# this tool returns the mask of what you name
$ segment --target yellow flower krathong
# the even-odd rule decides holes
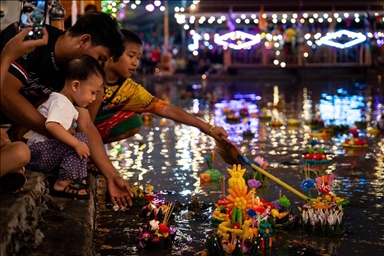
[[[230,213],[234,209],[238,209],[242,211],[242,219],[244,220],[248,219],[248,214],[247,216],[246,210],[252,208],[252,195],[255,191],[253,189],[247,192],[248,188],[243,177],[245,169],[241,169],[241,165],[233,165],[233,168],[231,169],[228,168],[228,172],[230,173],[231,177],[228,181],[229,188],[228,190],[229,196],[226,196],[226,199],[231,202],[226,206]]]

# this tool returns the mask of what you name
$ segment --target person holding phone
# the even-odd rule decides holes
[[[4,129],[0,129],[0,157],[2,160],[0,164],[0,191],[5,192],[11,192],[15,193],[23,190],[23,187],[27,180],[24,174],[24,166],[30,161],[30,151],[26,144],[19,142],[12,142]],[[1,61],[0,66],[1,70],[0,77],[0,94],[2,94],[2,86],[9,67],[12,62],[24,54],[32,51],[37,47],[45,45],[48,43],[48,36],[47,31],[43,29],[43,38],[38,40],[25,41],[24,39],[31,29],[32,28],[28,28],[14,36],[5,46],[1,54]]]
[[[84,15],[66,32],[48,25],[45,26],[49,34],[49,43],[45,46],[39,47],[34,51],[20,58],[12,64],[5,78],[3,86],[5,93],[2,93],[0,101],[1,107],[0,119],[2,123],[17,124],[27,128],[22,130],[20,127],[12,126],[8,133],[11,139],[24,140],[23,135],[29,130],[33,130],[42,135],[51,137],[45,126],[46,119],[36,110],[36,106],[45,101],[51,92],[58,92],[64,87],[67,66],[70,60],[81,54],[90,55],[100,62],[105,62],[110,56],[120,57],[124,50],[124,46],[121,34],[118,29],[118,25],[115,19],[106,13],[88,13]],[[89,142],[90,158],[106,179],[107,188],[112,202],[125,207],[132,204],[132,192],[127,181],[122,178],[112,164],[105,151],[103,142],[91,118],[87,108],[77,107],[79,114],[77,131],[84,132]],[[0,47],[16,34],[14,26],[8,26],[0,35]],[[100,104],[103,95],[101,93],[92,104]]]

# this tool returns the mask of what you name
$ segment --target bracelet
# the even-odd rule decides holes
[[[213,130],[215,127],[215,125],[212,125],[209,130],[207,134],[210,135]]]

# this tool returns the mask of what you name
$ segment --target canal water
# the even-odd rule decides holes
[[[304,122],[320,117],[325,124],[354,126],[355,121],[366,121],[369,127],[384,121],[383,86],[379,77],[368,81],[353,81],[349,79],[319,79],[307,81],[282,81],[274,83],[249,80],[216,81],[208,79],[193,81],[186,79],[166,81],[159,79],[140,81],[156,96],[179,106],[212,124],[222,126],[228,131],[230,140],[251,160],[260,155],[269,163],[267,171],[303,193],[300,184],[305,179],[300,162],[303,153],[311,142],[310,132],[317,132]],[[149,220],[139,217],[140,207],[134,207],[125,211],[114,211],[106,198],[104,180],[99,178],[99,197],[95,239],[95,247],[99,256],[116,255],[200,255],[205,248],[205,237],[212,229],[209,219],[214,203],[220,196],[220,185],[217,181],[201,185],[199,175],[209,168],[203,158],[215,150],[215,141],[198,130],[154,115],[152,120],[145,122],[139,134],[130,139],[106,145],[106,149],[115,167],[130,184],[153,185],[156,192],[168,202],[178,202],[178,207],[169,223],[177,228],[173,249],[156,252],[139,249],[137,239],[141,229]],[[334,174],[333,191],[339,196],[347,199],[351,202],[345,210],[345,231],[343,235],[328,237],[315,236],[296,229],[276,230],[273,235],[273,245],[271,249],[260,252],[260,255],[384,255],[384,134],[373,136],[364,127],[359,130],[359,136],[367,141],[368,147],[359,151],[342,148],[343,141],[350,137],[348,131],[334,135],[328,139],[316,138],[317,144],[324,148],[332,162],[320,171]],[[250,114],[268,110],[275,104],[282,111],[269,113],[283,122],[292,118],[302,122],[299,126],[282,126],[277,128],[250,115],[236,123],[228,122],[222,108],[229,108],[237,113],[243,108],[247,108]],[[290,199],[292,208],[297,215],[297,208],[304,201],[271,180],[269,185],[257,190],[259,196],[269,201],[277,199],[280,193]],[[212,166],[228,178],[227,165],[216,153]],[[195,197],[200,201],[201,212],[190,212],[188,206]],[[255,134],[250,137],[244,137],[242,132],[250,130]],[[252,172],[252,168],[246,167],[248,172]]]

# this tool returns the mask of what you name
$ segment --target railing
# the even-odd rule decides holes
[[[379,51],[371,50],[370,45],[366,44],[361,44],[343,49],[324,45],[318,46],[314,49],[307,45],[299,45],[299,46],[287,49],[268,49],[262,44],[261,44],[249,50],[238,50],[240,51],[231,50],[230,55],[231,53],[230,63],[226,63],[228,67],[245,67],[262,66],[269,67],[276,66],[278,67],[286,65],[295,66],[334,66],[338,65],[343,66],[371,66],[372,64],[379,65],[384,65],[384,51],[379,49]]]

